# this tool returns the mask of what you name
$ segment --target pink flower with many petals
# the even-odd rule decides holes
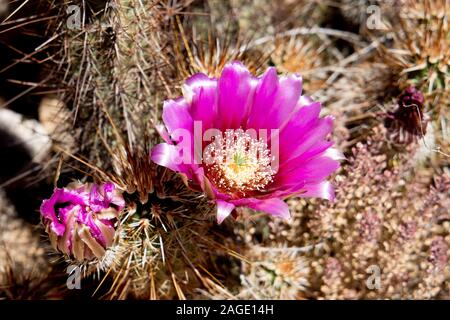
[[[117,222],[120,211],[124,208],[125,203],[121,193],[112,182],[99,185],[90,183],[86,184],[72,183],[65,188],[56,188],[50,199],[44,200],[40,208],[42,220],[54,248],[79,261],[90,260],[96,257],[100,259],[104,254],[106,249],[112,245],[115,232],[115,228],[114,224]]]
[[[150,156],[154,162],[182,174],[190,186],[203,191],[217,203],[217,219],[220,224],[236,207],[246,207],[286,219],[290,216],[288,205],[282,200],[290,196],[317,197],[333,200],[334,196],[333,186],[325,179],[338,169],[342,154],[332,147],[333,142],[326,140],[332,129],[333,117],[319,118],[320,104],[301,94],[303,80],[298,76],[278,77],[275,68],[269,68],[260,78],[254,77],[239,61],[226,65],[219,79],[210,78],[201,72],[188,79],[183,87],[184,96],[176,100],[165,101],[162,118],[166,128],[159,128],[165,142],[154,147]]]

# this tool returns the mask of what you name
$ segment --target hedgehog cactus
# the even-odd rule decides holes
[[[315,0],[209,1],[175,0],[9,1],[6,9],[0,2],[0,104],[6,113],[25,109],[47,124],[49,156],[28,158],[34,167],[7,181],[0,181],[0,200],[12,196],[15,186],[40,180],[43,196],[27,192],[40,208],[41,226],[49,241],[39,242],[39,232],[30,231],[19,212],[5,215],[5,205],[0,208],[0,268],[0,298],[89,296],[95,299],[194,299],[205,298],[250,299],[374,299],[449,298],[450,219],[448,214],[450,182],[448,177],[449,37],[448,0],[361,1],[356,5],[351,0],[319,3]],[[65,289],[68,264],[82,270],[82,291]],[[381,286],[374,289],[368,281],[372,270],[381,271]],[[39,273],[26,275],[20,265],[33,261]],[[47,250],[61,257],[49,260]],[[24,203],[22,188],[16,197]],[[15,130],[4,118],[1,123]]]

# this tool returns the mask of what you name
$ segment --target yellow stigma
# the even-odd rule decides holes
[[[224,136],[220,135],[215,136],[213,142],[205,148],[205,161],[208,176],[219,189],[228,192],[237,192],[245,194],[246,192],[253,191],[262,190],[267,184],[271,182],[274,172],[271,167],[271,162],[272,158],[266,143],[261,139],[254,138],[249,134],[241,129],[236,130],[227,130]]]

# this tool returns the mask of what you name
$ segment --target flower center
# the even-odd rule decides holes
[[[274,171],[271,167],[271,163],[272,157],[266,142],[261,139],[257,139],[241,129],[236,130],[227,130],[224,136],[221,134],[214,136],[213,141],[205,149],[205,164],[208,176],[219,189],[229,192],[236,192],[245,193],[249,191],[261,190],[269,183],[273,180]]]

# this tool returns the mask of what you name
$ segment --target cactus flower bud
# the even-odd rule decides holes
[[[113,183],[106,183],[99,185],[91,183],[84,184],[72,183],[64,188],[56,188],[50,198],[43,201],[40,210],[43,223],[50,238],[53,247],[57,250],[78,261],[91,260],[95,257],[99,259],[104,255],[106,249],[112,245],[114,239],[115,227],[120,212],[126,204],[120,192]]]
[[[421,137],[425,135],[428,121],[428,117],[424,113],[424,107],[425,99],[423,95],[419,90],[412,86],[406,88],[398,98],[397,107],[393,112],[388,112],[385,122],[385,126],[389,131],[389,135],[390,139],[397,143],[404,144],[412,143],[417,137]]]

